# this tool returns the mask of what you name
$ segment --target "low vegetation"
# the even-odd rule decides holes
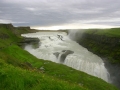
[[[86,33],[93,34],[93,33],[97,35],[103,35],[109,37],[120,37],[120,28],[112,28],[110,29],[90,29],[86,31]]]
[[[39,59],[33,56],[29,53],[28,52],[23,50],[22,48],[18,46],[18,42],[22,40],[22,37],[19,36],[14,33],[14,31],[10,31],[10,29],[5,27],[4,25],[2,26],[0,26],[0,66],[0,89],[3,90],[118,90],[116,87],[98,78],[87,74],[83,72],[79,71],[76,70],[61,64],[54,63],[50,61]],[[4,33],[5,35],[5,36],[3,35]]]
[[[110,29],[106,29],[96,30],[97,29],[92,30],[88,30],[84,33],[84,37],[79,41],[78,42],[87,48],[88,48],[88,50],[92,51],[92,52],[97,54],[103,57],[108,59],[108,61],[114,64],[120,64],[120,57],[119,59],[120,53],[120,46],[119,48],[120,44],[120,28],[114,28]]]

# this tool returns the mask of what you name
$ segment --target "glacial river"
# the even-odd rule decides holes
[[[110,81],[109,78],[110,77],[108,72],[104,65],[104,64],[101,58],[94,54],[90,52],[85,48],[81,46],[76,42],[70,39],[66,33],[64,32],[36,32],[38,33],[34,33],[22,34],[23,37],[39,38],[40,39],[39,46],[38,48],[33,48],[33,46],[31,45],[26,45],[24,49],[38,58],[46,60],[49,60],[54,62],[63,64],[78,70],[85,72],[89,74],[100,78],[108,82]]]

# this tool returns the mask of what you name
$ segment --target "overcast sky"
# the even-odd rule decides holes
[[[120,0],[0,0],[0,23],[11,23],[15,26],[29,26],[39,28],[50,28],[54,29],[73,28],[88,28],[99,27],[103,27],[120,26]]]

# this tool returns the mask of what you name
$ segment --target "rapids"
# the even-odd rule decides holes
[[[32,54],[38,58],[46,60],[49,60],[57,63],[61,63],[78,70],[85,72],[89,74],[100,78],[108,82],[110,82],[110,77],[108,72],[104,65],[104,64],[101,58],[94,54],[90,52],[85,48],[81,46],[76,42],[70,39],[65,32],[36,32],[38,33],[34,33],[22,34],[23,37],[39,38],[40,40],[39,44],[39,48],[33,48],[32,45],[26,45],[24,49]]]

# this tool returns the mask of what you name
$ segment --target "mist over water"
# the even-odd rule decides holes
[[[110,77],[108,72],[104,65],[104,64],[101,58],[94,54],[90,52],[85,48],[81,46],[76,42],[72,40],[68,37],[66,33],[62,32],[38,32],[36,33],[22,34],[23,37],[36,37],[40,39],[40,44],[39,48],[33,48],[32,45],[26,45],[24,49],[32,54],[38,58],[46,60],[49,60],[58,63],[64,64],[75,69],[85,72],[89,74],[100,78],[108,82],[110,82]]]

